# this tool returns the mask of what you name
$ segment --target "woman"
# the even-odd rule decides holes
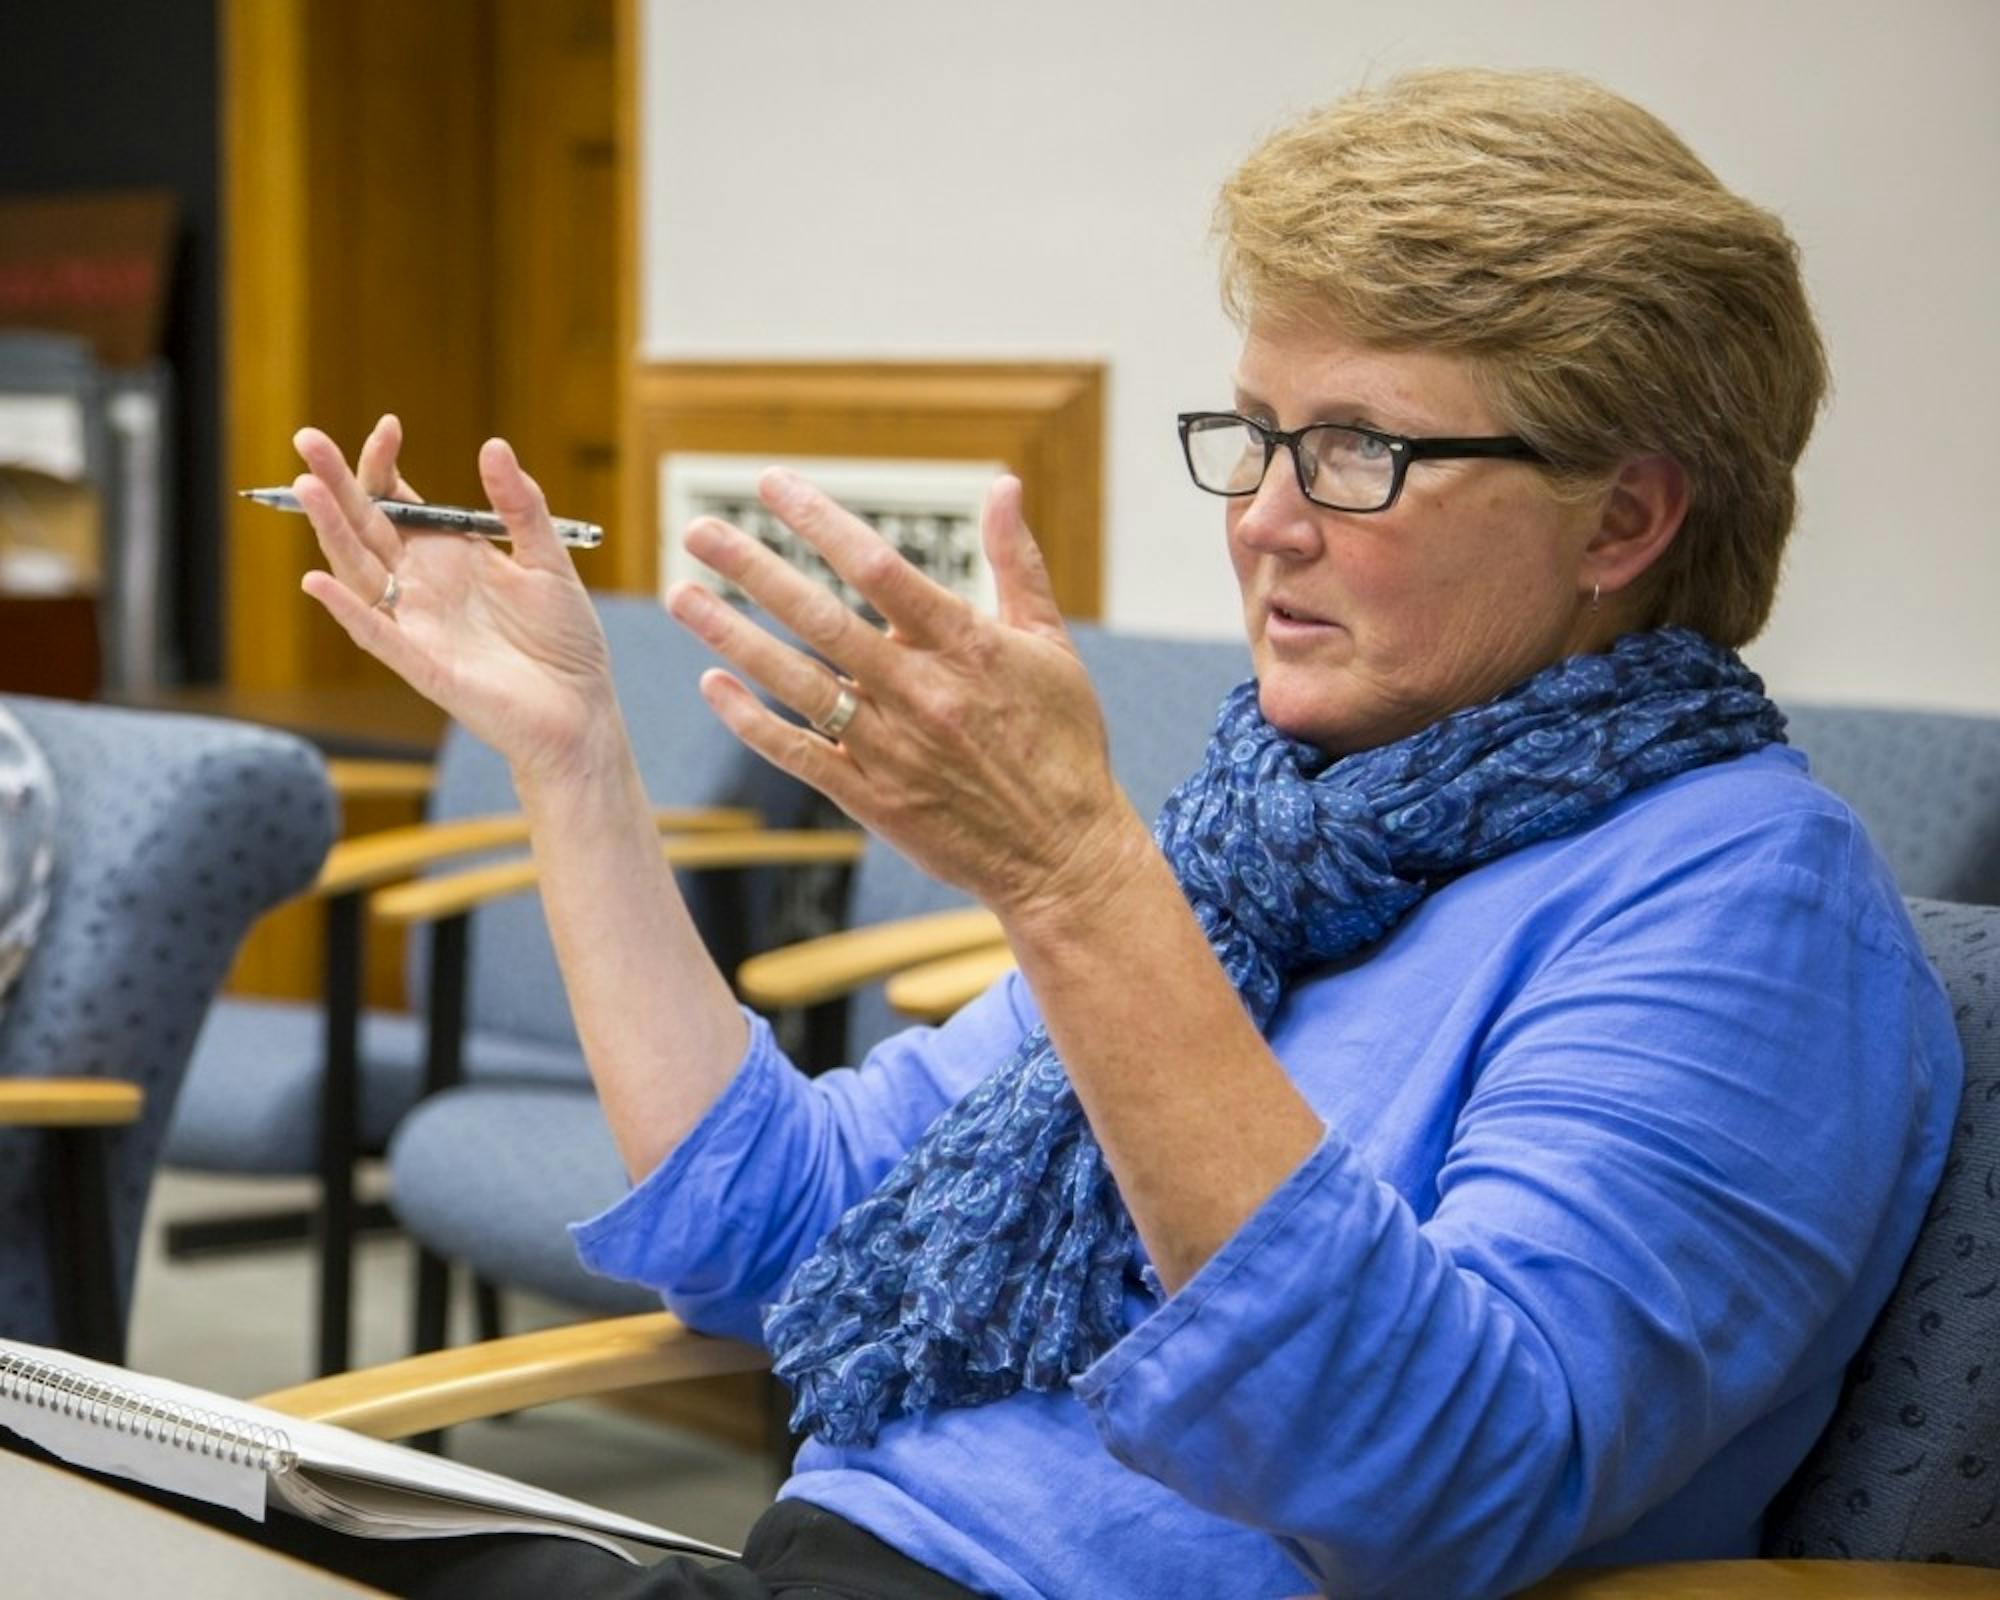
[[[303,498],[332,568],[304,585],[356,639],[507,756],[533,827],[545,901],[588,1058],[635,1190],[578,1234],[586,1261],[657,1287],[696,1326],[768,1340],[811,1434],[751,1564],[876,1594],[1499,1594],[1563,1563],[1751,1554],[1763,1507],[1826,1420],[1846,1362],[1893,1281],[1941,1162],[1960,1073],[1950,1021],[1887,876],[1848,811],[1807,779],[1758,683],[1732,655],[1767,614],[1825,368],[1788,238],[1645,112],[1590,84],[1554,75],[1432,72],[1349,97],[1273,136],[1229,181],[1219,209],[1229,301],[1245,332],[1232,402],[1180,425],[1195,482],[1220,496],[1256,670],[1152,836],[1110,777],[1102,725],[1007,479],[983,516],[1000,614],[976,616],[805,483],[771,472],[760,495],[892,623],[880,633],[733,527],[697,521],[686,544],[794,631],[837,675],[689,584],[667,606],[726,660],[700,692],[739,737],[1000,916],[1021,970],[942,1029],[890,1040],[857,1072],[801,1079],[705,958],[657,852],[590,610],[532,484],[498,441],[480,464],[514,548],[397,532],[366,501],[401,485],[393,418],[370,435],[353,476],[328,438],[302,431]],[[670,1563],[648,1593],[767,1593],[748,1572],[696,1576]],[[813,725],[767,711],[747,679]]]

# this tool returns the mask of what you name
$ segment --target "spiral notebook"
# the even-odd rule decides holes
[[[572,1536],[636,1561],[620,1541],[706,1556],[727,1557],[736,1553],[659,1527],[469,1466],[184,1385],[22,1342],[0,1339],[0,1424],[67,1462],[223,1506],[261,1522],[272,1504],[339,1531],[375,1538],[409,1538],[512,1531]]]

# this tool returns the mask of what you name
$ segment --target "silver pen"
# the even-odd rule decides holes
[[[495,513],[454,506],[375,498],[373,503],[392,522],[412,528],[452,531],[505,542],[512,537],[501,518]],[[594,548],[602,544],[605,530],[598,524],[553,516],[550,522],[561,543],[574,548]],[[239,491],[240,496],[261,505],[289,512],[304,512],[304,508],[289,488],[258,488]]]

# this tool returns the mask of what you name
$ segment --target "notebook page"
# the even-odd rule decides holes
[[[300,1473],[310,1473],[323,1490],[338,1492],[337,1474],[366,1480],[376,1485],[407,1490],[417,1497],[407,1504],[407,1513],[419,1526],[428,1521],[423,1497],[437,1497],[592,1530],[656,1546],[718,1557],[733,1557],[736,1552],[455,1461],[422,1453],[321,1423],[291,1419],[244,1402],[230,1402],[248,1420],[270,1420],[285,1427],[300,1458]],[[388,1503],[377,1497],[378,1508]]]
[[[465,1507],[464,1503],[318,1470],[283,1474],[272,1487],[302,1514],[339,1531],[375,1537],[424,1537],[510,1532],[559,1535],[593,1544],[628,1562],[639,1564],[631,1549],[604,1534],[566,1522],[553,1522],[539,1517]]]

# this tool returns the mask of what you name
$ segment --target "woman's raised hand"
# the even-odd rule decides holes
[[[1060,617],[1039,552],[1022,519],[1019,480],[1003,476],[989,495],[982,517],[982,542],[996,577],[998,616],[985,615],[923,575],[872,529],[794,475],[773,469],[759,481],[760,500],[818,551],[891,625],[885,634],[741,530],[714,519],[699,519],[685,532],[688,551],[739,586],[839,673],[778,639],[696,583],[677,584],[668,596],[669,611],[750,680],[826,732],[798,728],[769,710],[737,678],[718,670],[703,676],[703,696],[738,737],[773,763],[811,784],[933,874],[974,894],[1003,917],[1090,893],[1151,840],[1111,775],[1104,724],[1094,693]]]
[[[397,469],[402,430],[395,416],[384,416],[365,441],[352,473],[338,446],[319,429],[302,428],[293,440],[308,470],[292,485],[312,522],[330,570],[307,573],[302,585],[360,645],[499,752],[519,775],[558,775],[581,759],[595,734],[617,723],[607,653],[597,617],[567,552],[552,530],[544,497],[503,440],[489,440],[480,452],[479,469],[488,499],[511,533],[511,552],[484,538],[445,531],[399,529],[373,506],[372,497],[418,499]]]

